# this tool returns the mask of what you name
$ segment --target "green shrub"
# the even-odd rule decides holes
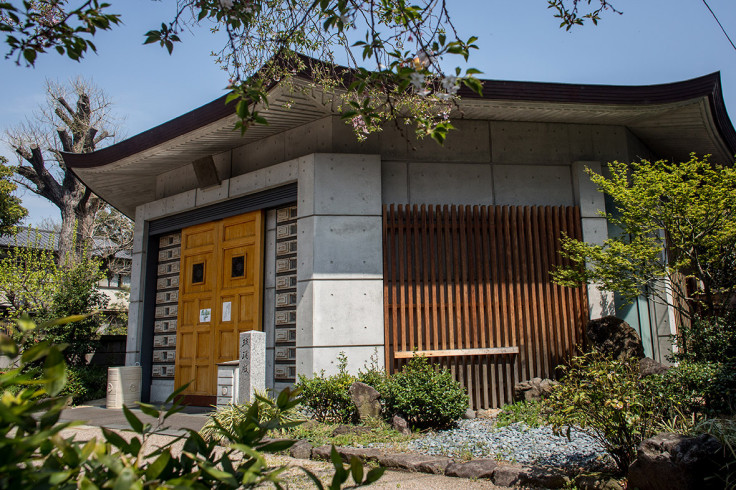
[[[685,324],[679,327],[679,334],[676,339],[677,353],[673,356],[675,360],[694,363],[722,363],[729,364],[736,363],[736,311],[730,311],[725,315],[718,317],[704,318],[696,317],[690,325]]]
[[[496,427],[505,427],[514,423],[522,423],[529,427],[538,427],[544,423],[545,419],[542,410],[542,403],[537,401],[522,401],[511,404],[505,405],[502,410],[498,415],[496,419]]]
[[[451,425],[464,414],[468,407],[468,396],[463,386],[454,379],[448,370],[434,367],[425,357],[413,357],[404,367],[401,371],[389,377],[385,385],[384,392],[385,411],[389,414],[400,414],[413,426],[417,428],[444,428]]]
[[[384,368],[380,367],[378,360],[378,353],[376,349],[371,356],[368,364],[364,368],[358,370],[357,381],[364,383],[376,389],[379,393],[383,393],[385,384],[388,378],[387,374]]]
[[[67,317],[81,312],[86,313],[94,312],[105,308],[109,301],[106,295],[98,290],[97,283],[104,275],[100,269],[100,264],[98,260],[87,258],[75,264],[65,265],[56,290],[53,296],[53,302],[45,317],[50,318]],[[42,338],[56,344],[67,344],[64,354],[67,363],[71,366],[82,366],[87,364],[86,355],[92,352],[99,338],[98,330],[106,323],[101,315],[87,315],[76,321],[61,325],[53,325],[41,331]]]
[[[66,396],[71,397],[72,404],[76,405],[88,401],[106,397],[107,379],[107,368],[99,366],[67,366],[67,383],[60,393],[60,396]]]
[[[732,364],[697,362],[682,362],[661,375],[647,377],[643,383],[646,391],[653,398],[653,402],[660,412],[666,412],[666,416],[702,414],[708,415],[733,414],[736,407],[736,365]]]
[[[106,396],[107,383],[107,368],[99,366],[66,366],[66,383],[57,396],[67,398],[70,404],[77,405],[92,400],[103,398]],[[41,381],[44,375],[42,367],[39,363],[33,363],[24,367],[22,371],[23,378],[29,380],[28,386]],[[16,394],[23,390],[24,384],[19,383],[7,389],[12,393]],[[0,370],[0,375],[6,373]]]
[[[614,460],[619,470],[625,474],[636,456],[636,449],[640,442],[652,435],[659,420],[653,405],[653,398],[645,393],[640,382],[638,359],[616,360],[596,351],[571,359],[568,366],[561,366],[564,376],[544,404],[549,413],[549,421],[556,431],[576,427],[587,433],[601,443]]]
[[[308,410],[312,417],[321,422],[350,423],[355,422],[358,418],[358,412],[349,394],[349,388],[357,379],[347,372],[347,357],[341,352],[338,356],[338,373],[327,377],[323,371],[311,378],[300,376],[295,388],[300,391],[302,403]]]

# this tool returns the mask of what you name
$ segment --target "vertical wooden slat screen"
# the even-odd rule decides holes
[[[441,206],[391,205],[383,208],[385,353],[387,365],[392,373],[401,368],[414,351],[423,351],[435,362],[451,370],[456,378],[466,386],[474,408],[499,407],[512,401],[513,384],[535,377],[554,377],[556,368],[583,340],[582,330],[588,315],[585,288],[569,289],[552,283],[549,274],[553,267],[565,263],[559,253],[561,233],[580,239],[581,235],[580,215],[578,207]]]

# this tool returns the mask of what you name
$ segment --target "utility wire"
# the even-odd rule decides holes
[[[736,46],[727,33],[719,20],[716,15],[708,4],[706,0],[702,0],[705,5],[708,9],[713,17],[716,21],[724,34],[733,48],[736,50]]]

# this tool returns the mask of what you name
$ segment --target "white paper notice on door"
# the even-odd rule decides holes
[[[199,314],[199,322],[201,323],[205,323],[210,321],[211,313],[211,309],[209,308],[205,308],[207,309],[200,309]]]
[[[231,321],[231,302],[227,301],[229,302],[223,302],[222,307],[222,322]]]

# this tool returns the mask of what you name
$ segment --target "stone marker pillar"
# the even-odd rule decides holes
[[[265,382],[266,366],[266,337],[265,332],[257,331],[249,331],[240,333],[239,356],[239,375],[238,404],[251,402],[255,399],[254,392],[265,392],[266,386]]]

